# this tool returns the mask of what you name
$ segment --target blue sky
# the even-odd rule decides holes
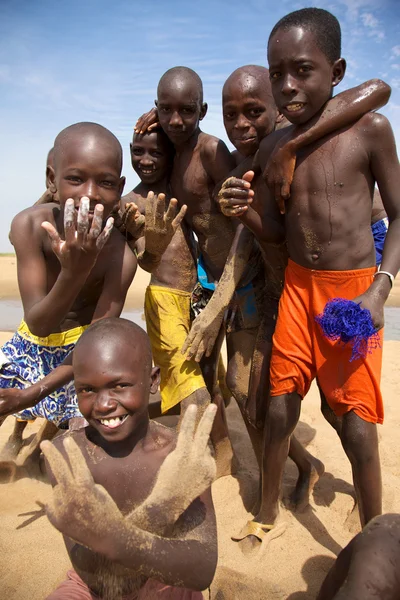
[[[342,27],[344,56],[348,64],[346,76],[338,92],[374,77],[384,78],[393,88],[390,104],[382,110],[392,122],[398,145],[400,137],[400,0],[338,0],[311,2],[252,0],[204,0],[197,2],[169,0],[112,0],[0,0],[0,181],[2,196],[2,218],[0,222],[0,253],[12,250],[8,242],[9,224],[15,214],[35,201],[43,193],[46,155],[59,131],[70,124],[81,121],[95,121],[107,127],[118,137],[124,148],[124,173],[127,178],[127,192],[138,182],[130,166],[128,150],[133,126],[137,117],[153,105],[157,83],[161,75],[171,66],[184,65],[193,68],[202,78],[209,110],[203,122],[203,129],[226,140],[221,113],[221,93],[223,82],[236,67],[247,64],[266,65],[266,45],[269,33],[278,19],[292,10],[312,5],[331,10],[338,18]]]

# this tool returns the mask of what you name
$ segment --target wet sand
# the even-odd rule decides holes
[[[230,540],[230,536],[237,533],[251,516],[250,510],[255,500],[258,486],[256,462],[239,412],[233,400],[227,411],[229,426],[240,466],[237,478],[224,477],[213,484],[213,495],[217,516],[219,555],[219,564],[212,588],[212,598],[216,600],[260,600],[264,599],[311,600],[315,598],[322,581],[338,552],[352,537],[357,529],[345,522],[354,505],[354,493],[349,463],[334,432],[320,414],[318,391],[314,386],[303,403],[298,436],[312,453],[325,463],[326,472],[316,486],[310,505],[301,515],[282,509],[282,515],[288,525],[287,531],[250,558],[244,556],[237,544]],[[50,485],[26,478],[11,484],[0,484],[0,597],[9,600],[42,600],[64,578],[69,562],[61,536],[50,524],[38,502],[45,503],[51,492]],[[379,428],[385,511],[400,512],[400,466],[398,446],[398,433],[400,425],[400,376],[398,365],[400,341],[386,341],[384,347],[382,385],[386,414],[385,424]],[[15,276],[15,259],[1,257],[0,281],[12,281]],[[284,478],[284,498],[293,488],[296,477],[296,467],[288,460]],[[10,416],[0,430],[0,451],[12,428],[14,419]],[[143,298],[145,286],[137,277],[132,286],[135,299]],[[30,438],[40,425],[39,421],[26,428],[26,438]],[[391,301],[400,298],[400,288],[397,283]],[[0,332],[0,344],[10,337],[10,332]],[[0,283],[1,297],[5,297]]]

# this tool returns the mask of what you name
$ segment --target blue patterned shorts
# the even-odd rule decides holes
[[[86,327],[78,327],[68,331],[51,335],[46,338],[40,338],[31,334],[26,324],[22,322],[18,330],[10,340],[0,349],[0,388],[16,388],[23,389],[41,380],[62,363],[64,359],[68,356]],[[33,407],[26,409],[15,415],[20,420],[31,420],[39,417],[44,418],[58,426],[67,423],[70,418],[82,416],[78,408],[74,382],[72,381],[56,391],[52,393]]]

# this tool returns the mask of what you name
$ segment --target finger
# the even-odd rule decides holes
[[[88,466],[78,445],[72,437],[68,436],[63,441],[63,445],[68,457],[72,474],[76,482],[94,485],[94,481]]]
[[[100,250],[102,249],[108,240],[110,236],[113,229],[114,222],[114,218],[113,217],[109,217],[103,230],[103,231],[97,239],[96,244],[97,248]]]
[[[88,231],[89,227],[89,213],[90,203],[89,198],[85,197],[81,197],[80,204],[78,212],[77,226],[78,242],[82,243]]]
[[[238,200],[247,201],[249,198],[254,196],[254,191],[249,189],[231,188],[227,188],[221,191],[219,198],[221,199],[234,200]]]
[[[156,228],[160,228],[162,227],[164,223],[165,205],[165,194],[160,194],[156,197],[155,206],[155,224]]]
[[[64,224],[65,240],[67,244],[69,244],[74,241],[76,236],[75,217],[75,204],[73,198],[68,198],[65,204],[64,211]]]
[[[194,435],[197,417],[197,406],[194,404],[190,404],[187,408],[183,416],[178,436],[177,444],[176,449],[181,448],[192,444]]]
[[[204,339],[202,338],[199,343],[198,345],[196,354],[194,360],[199,363],[201,360],[205,352],[206,347],[205,349]]]
[[[177,211],[178,203],[177,199],[173,198],[171,198],[167,210],[166,210],[164,219],[166,224],[169,225],[173,220],[176,215]]]
[[[279,209],[281,214],[285,214],[285,204],[284,200],[280,197],[278,199],[278,203]]]
[[[154,196],[155,198],[154,192],[150,191],[149,192],[146,199],[145,213],[146,223],[147,227],[152,227],[154,226],[155,218],[155,203]]]
[[[288,182],[284,182],[281,188],[281,195],[284,200],[289,200],[290,196],[290,185]]]
[[[178,226],[179,226],[184,218],[187,211],[187,205],[183,205],[180,210],[178,214],[173,221],[172,224],[173,229],[176,230]]]
[[[206,344],[206,350],[205,355],[206,357],[210,357],[212,353],[215,343],[215,339],[217,339],[213,336],[210,336],[207,341]]]
[[[202,453],[206,451],[208,444],[210,435],[217,410],[216,404],[210,404],[206,409],[198,425],[195,435],[194,443],[198,451]]]
[[[147,129],[148,131],[149,132],[153,130],[158,128],[159,127],[159,123],[158,121],[154,123],[149,125]]]
[[[95,206],[91,227],[89,233],[89,237],[92,239],[96,239],[100,236],[103,220],[104,207],[100,203]]]
[[[58,484],[65,488],[72,484],[73,480],[71,472],[67,462],[64,458],[61,453],[49,440],[41,442],[40,447]]]
[[[195,336],[195,332],[192,329],[187,336],[183,345],[181,349],[181,354],[186,355],[189,350],[192,344],[193,340]]]
[[[52,246],[54,250],[58,249],[62,242],[62,241],[59,234],[55,228],[52,224],[46,221],[44,221],[41,225],[42,228],[45,229],[50,239],[51,243]]]
[[[255,174],[254,171],[249,171],[245,173],[242,178],[247,182],[251,182],[253,179]]]
[[[246,180],[234,177],[228,177],[223,183],[220,190],[232,187],[235,188],[239,188],[246,189],[250,188],[250,183]]]

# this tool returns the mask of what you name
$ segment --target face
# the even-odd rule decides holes
[[[130,145],[132,166],[144,184],[154,184],[166,177],[171,163],[171,157],[168,153],[166,145],[162,143],[162,134],[155,132],[142,135],[135,135],[133,141]]]
[[[316,45],[314,35],[301,27],[292,27],[288,31],[278,30],[269,42],[268,55],[271,85],[273,94],[278,109],[292,124],[301,124],[306,122],[319,112],[332,95],[332,88],[338,84],[343,78],[345,70],[345,62],[342,58],[331,65],[326,56]]]
[[[78,348],[74,357],[74,378],[79,408],[93,430],[107,442],[112,443],[128,441],[131,437],[138,433],[148,420],[148,405],[149,393],[156,393],[159,381],[159,368],[145,370],[138,349],[120,339],[114,341],[100,339],[90,344],[90,353],[88,347],[84,345]]]
[[[270,85],[268,81],[266,86],[261,86],[253,76],[244,75],[224,85],[223,97],[223,115],[225,128],[230,141],[243,156],[252,156],[258,149],[260,141],[274,129],[277,112],[272,95],[265,87]]]
[[[61,151],[54,170],[48,167],[51,184],[50,189],[54,194],[56,191],[62,208],[68,198],[74,199],[76,211],[78,210],[80,199],[86,195],[90,201],[90,207],[89,218],[92,218],[95,204],[101,204],[104,208],[104,220],[118,206],[126,178],[121,178],[118,158],[115,153],[115,147],[100,138],[85,136],[84,140],[73,138]]]
[[[207,110],[207,104],[200,104],[199,91],[193,80],[178,80],[171,85],[170,81],[159,85],[157,102],[156,102],[159,120],[164,131],[175,146],[180,146],[189,140],[198,129],[199,121],[203,119]]]

